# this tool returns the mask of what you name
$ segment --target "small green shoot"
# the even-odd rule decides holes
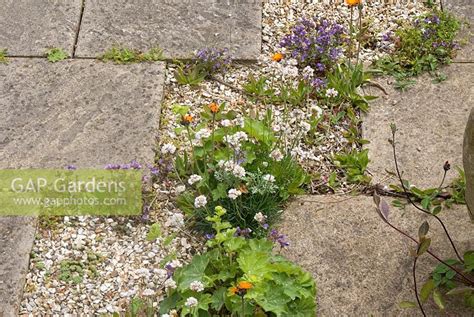
[[[153,48],[146,52],[141,52],[137,50],[124,47],[120,47],[114,46],[108,50],[102,55],[98,58],[104,61],[109,61],[113,62],[117,64],[125,64],[145,62],[152,62],[159,61],[164,59],[163,55],[163,51],[159,48]]]
[[[8,63],[7,56],[7,49],[0,49],[0,64],[6,64]]]
[[[68,58],[68,55],[63,49],[59,48],[50,48],[52,49],[48,49],[45,54],[49,62],[54,63]]]

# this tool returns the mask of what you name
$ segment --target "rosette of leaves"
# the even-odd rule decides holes
[[[177,283],[176,289],[168,290],[167,297],[160,303],[159,314],[165,314],[172,310],[176,310],[180,316],[300,316],[315,316],[315,307],[316,285],[311,275],[283,257],[272,253],[273,246],[272,242],[264,238],[260,239],[246,239],[235,235],[236,229],[222,219],[226,212],[223,208],[217,206],[215,215],[209,218],[216,233],[214,238],[207,242],[208,251],[200,255],[194,256],[191,263],[176,270],[172,277]],[[235,285],[243,281],[249,286],[245,291],[238,294],[232,291]],[[189,288],[193,281],[200,281],[204,286],[203,291],[194,291]],[[196,298],[198,303],[196,307],[188,307],[184,304],[190,296]]]
[[[220,104],[218,113],[213,114],[207,106],[201,114],[201,123],[194,127],[187,126],[177,129],[177,133],[185,132],[189,139],[188,143],[190,148],[181,155],[177,155],[175,161],[176,175],[189,188],[177,198],[178,206],[194,221],[195,226],[205,232],[209,232],[210,225],[206,218],[216,206],[222,206],[228,210],[225,219],[235,226],[252,229],[257,235],[261,232],[261,225],[253,218],[258,211],[266,216],[268,225],[272,225],[279,218],[283,204],[292,195],[304,193],[303,187],[310,179],[298,162],[291,157],[289,149],[282,149],[281,140],[271,128],[271,114],[267,113],[266,119],[261,121],[249,117],[241,118],[243,125],[235,124],[228,126],[222,126],[222,120],[235,121],[237,115],[233,110],[225,112],[225,104]],[[231,173],[225,173],[218,163],[222,161],[229,161],[245,169],[245,177],[237,177]],[[226,142],[225,138],[240,132],[245,133],[249,139],[241,142],[238,148]],[[204,128],[211,130],[211,136],[202,139],[200,144],[193,144],[196,132]],[[194,203],[195,197],[205,195],[207,199],[207,206],[200,208],[195,208]],[[203,179],[191,186],[187,183],[189,176],[194,174],[200,175]],[[231,199],[228,194],[230,189],[238,189],[242,194],[236,199]],[[186,114],[190,108],[176,105],[174,111],[180,115]],[[273,159],[270,154],[276,150],[281,152],[281,159]],[[275,179],[271,182],[263,179],[267,175],[272,175]]]

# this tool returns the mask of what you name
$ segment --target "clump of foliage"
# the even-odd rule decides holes
[[[198,85],[205,79],[210,79],[215,73],[223,72],[230,67],[232,60],[227,48],[222,49],[210,48],[204,48],[196,52],[194,60],[188,63],[176,62],[177,66],[177,69],[175,73],[175,77],[178,83],[184,85]]]
[[[61,48],[50,48],[52,49],[48,49],[45,54],[49,62],[54,63],[68,58],[68,54]]]
[[[231,224],[221,220],[226,214],[226,210],[221,207],[216,207],[214,216],[207,217],[215,231],[215,236],[207,242],[208,250],[203,254],[194,256],[191,262],[187,265],[176,269],[172,275],[173,283],[166,284],[176,286],[167,290],[167,297],[160,303],[159,314],[172,314],[183,316],[314,316],[316,288],[315,283],[311,275],[279,255],[273,254],[273,242],[266,238],[258,239],[247,239],[239,235],[237,228],[233,228]]]
[[[369,162],[368,153],[368,149],[361,150],[363,151],[353,150],[348,153],[335,154],[334,158],[334,162],[338,168],[342,168],[346,176],[348,182],[353,183],[358,183],[367,184],[371,182],[371,177],[366,174],[366,170]]]
[[[435,254],[431,244],[431,238],[428,237],[429,225],[427,221],[423,222],[418,231],[418,238],[413,237],[402,229],[397,227],[389,221],[389,204],[375,193],[374,198],[376,209],[379,215],[385,223],[398,232],[412,241],[417,246],[410,251],[413,258],[412,274],[414,281],[414,289],[416,302],[410,301],[406,301],[399,304],[403,307],[418,307],[423,315],[426,316],[423,305],[431,296],[435,304],[443,311],[447,308],[446,299],[452,296],[458,296],[463,300],[467,307],[474,309],[474,250],[468,250],[464,252],[462,256],[451,237],[444,223],[437,215],[441,210],[439,207],[431,208],[425,208],[430,206],[426,197],[424,198],[423,207],[416,204],[406,186],[407,184],[402,178],[398,163],[396,149],[396,142],[395,138],[397,130],[396,126],[392,124],[392,137],[391,141],[396,171],[404,194],[409,203],[417,210],[435,219],[441,226],[451,245],[455,258],[443,260]],[[419,291],[416,275],[416,267],[419,257],[425,254],[428,254],[439,262]],[[444,169],[445,173],[443,179],[439,188],[441,188],[445,178],[446,173],[449,169],[449,164],[445,164]],[[456,184],[460,184],[457,180]]]
[[[302,18],[292,29],[290,33],[283,38],[280,45],[288,51],[289,58],[297,59],[299,67],[303,68],[309,66],[313,68],[315,72],[315,81],[318,78],[324,78],[326,73],[329,72],[338,61],[342,55],[342,47],[346,42],[347,32],[342,25],[315,17],[311,19]]]
[[[458,45],[455,40],[456,35],[460,27],[460,22],[450,13],[443,11],[434,10],[419,18],[413,23],[404,26],[397,30],[395,38],[396,48],[394,53],[376,62],[376,67],[382,70],[384,73],[394,75],[397,80],[399,88],[404,88],[412,83],[407,77],[416,76],[426,71],[433,72],[442,64],[448,64],[454,56]]]
[[[141,52],[137,50],[124,47],[116,47],[115,46],[107,50],[102,56],[98,57],[104,61],[111,61],[117,64],[124,64],[144,62],[151,62],[160,61],[164,59],[163,54],[163,50],[157,47],[153,48],[146,52]]]
[[[5,64],[8,63],[7,56],[7,49],[0,49],[0,64],[3,63]]]
[[[187,214],[197,227],[205,231],[210,229],[210,223],[206,220],[216,206],[222,206],[229,211],[225,216],[225,220],[229,221],[236,227],[249,228],[258,234],[260,229],[259,221],[255,219],[256,213],[262,213],[267,224],[271,225],[278,219],[283,203],[292,195],[303,193],[302,186],[308,181],[308,177],[301,166],[290,156],[291,148],[286,147],[284,139],[272,130],[272,115],[269,109],[263,121],[247,117],[238,117],[234,111],[225,111],[225,105],[211,104],[204,107],[199,125],[193,122],[194,118],[188,114],[189,106],[175,106],[174,110],[181,118],[182,127],[177,129],[177,133],[184,133],[189,143],[189,151],[175,157],[175,165],[176,175],[187,189],[177,198],[178,205]],[[300,133],[306,133],[311,127],[307,124],[302,126]]]

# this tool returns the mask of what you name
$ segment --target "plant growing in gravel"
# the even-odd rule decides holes
[[[298,66],[302,69],[308,66],[312,68],[314,78],[312,79],[315,84],[324,77],[341,58],[343,50],[343,46],[346,42],[347,32],[342,25],[330,22],[327,20],[316,18],[311,19],[303,18],[291,29],[290,33],[283,38],[280,44],[287,52],[288,56],[298,61]]]
[[[468,250],[461,255],[453,241],[443,221],[438,216],[440,209],[426,209],[427,203],[425,202],[423,207],[416,204],[406,185],[408,185],[402,178],[398,162],[396,147],[396,134],[397,130],[396,125],[391,124],[392,136],[391,142],[396,171],[402,189],[405,196],[408,201],[416,210],[432,217],[440,224],[451,245],[455,258],[443,260],[435,254],[431,245],[431,238],[428,237],[429,225],[426,221],[419,227],[418,234],[418,239],[413,237],[402,229],[397,227],[389,221],[389,205],[375,191],[374,196],[374,200],[378,214],[386,224],[416,244],[415,248],[410,251],[413,258],[413,264],[412,268],[414,287],[416,302],[410,301],[402,302],[401,307],[419,307],[423,316],[427,316],[423,308],[423,304],[432,296],[434,303],[438,306],[441,311],[445,311],[447,306],[445,299],[453,296],[457,296],[464,300],[466,305],[474,310],[474,250]],[[432,272],[430,276],[419,291],[416,275],[416,268],[419,257],[425,254],[428,254],[439,262]],[[443,168],[444,172],[443,179],[438,189],[442,188],[445,179],[446,173],[449,169],[449,164],[445,164]]]
[[[163,50],[157,47],[151,49],[147,52],[141,52],[137,50],[124,47],[118,47],[114,46],[108,50],[102,55],[98,58],[104,61],[111,61],[117,64],[124,64],[144,62],[151,62],[160,61],[164,59],[163,54]]]
[[[402,81],[409,77],[418,75],[425,71],[434,72],[440,65],[449,63],[454,56],[459,46],[455,39],[461,23],[451,14],[443,11],[434,10],[417,19],[414,23],[408,24],[396,31],[396,48],[394,53],[377,61],[375,65],[385,73],[394,75],[397,81]]]
[[[241,228],[250,228],[258,234],[260,226],[254,218],[256,213],[261,212],[267,219],[269,224],[273,224],[279,217],[283,203],[292,195],[303,192],[301,188],[308,180],[306,173],[290,154],[292,148],[284,146],[283,138],[276,135],[272,129],[271,114],[267,112],[266,120],[261,121],[248,117],[239,117],[233,110],[225,112],[225,105],[213,103],[203,109],[200,123],[195,123],[195,118],[187,114],[189,108],[176,105],[175,110],[181,117],[182,128],[176,131],[185,134],[190,148],[181,155],[177,155],[175,161],[176,175],[187,189],[178,198],[178,204],[187,214],[198,228],[209,231],[210,225],[206,219],[217,205],[223,205],[229,212],[225,215],[226,220]],[[306,133],[308,127],[302,124],[301,133]]]
[[[180,316],[314,316],[316,307],[315,302],[316,288],[315,283],[311,275],[287,260],[282,256],[273,254],[274,242],[272,236],[280,236],[269,232],[269,238],[253,239],[247,239],[237,228],[233,228],[230,223],[222,220],[226,214],[226,210],[218,206],[215,210],[215,214],[208,217],[215,232],[206,244],[208,248],[206,252],[200,255],[195,255],[189,264],[174,270],[168,283],[167,296],[160,304],[159,313]]]
[[[178,83],[184,85],[197,85],[205,79],[210,79],[214,74],[223,72],[229,68],[232,61],[227,48],[222,49],[210,48],[204,48],[196,52],[194,60],[185,64],[181,62],[177,61],[177,69],[175,73],[175,77]]]
[[[0,64],[3,63],[5,64],[8,63],[7,56],[7,49],[0,49]]]
[[[334,157],[334,162],[338,168],[342,168],[349,183],[358,183],[367,184],[371,182],[371,177],[366,174],[366,170],[369,162],[368,153],[368,149],[360,151],[354,150],[348,153],[336,154]]]
[[[68,58],[68,55],[63,49],[59,48],[50,48],[52,49],[48,49],[45,54],[49,62],[50,62],[54,63]]]

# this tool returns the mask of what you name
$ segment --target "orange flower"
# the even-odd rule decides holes
[[[185,125],[189,125],[193,120],[193,116],[188,114],[187,114],[182,117],[181,124],[187,126]]]
[[[219,107],[217,103],[213,102],[209,105],[209,107],[211,112],[215,114],[216,113],[219,111]]]
[[[236,295],[234,294],[238,293],[239,289],[236,287],[231,287],[229,290],[232,295]]]
[[[247,290],[252,288],[253,286],[253,284],[247,281],[242,281],[238,283],[238,288],[243,290]]]
[[[272,60],[276,62],[280,62],[284,57],[284,55],[283,54],[278,52],[278,53],[273,54],[272,59]]]
[[[345,0],[346,4],[349,6],[356,6],[360,4],[361,4],[362,0]]]

